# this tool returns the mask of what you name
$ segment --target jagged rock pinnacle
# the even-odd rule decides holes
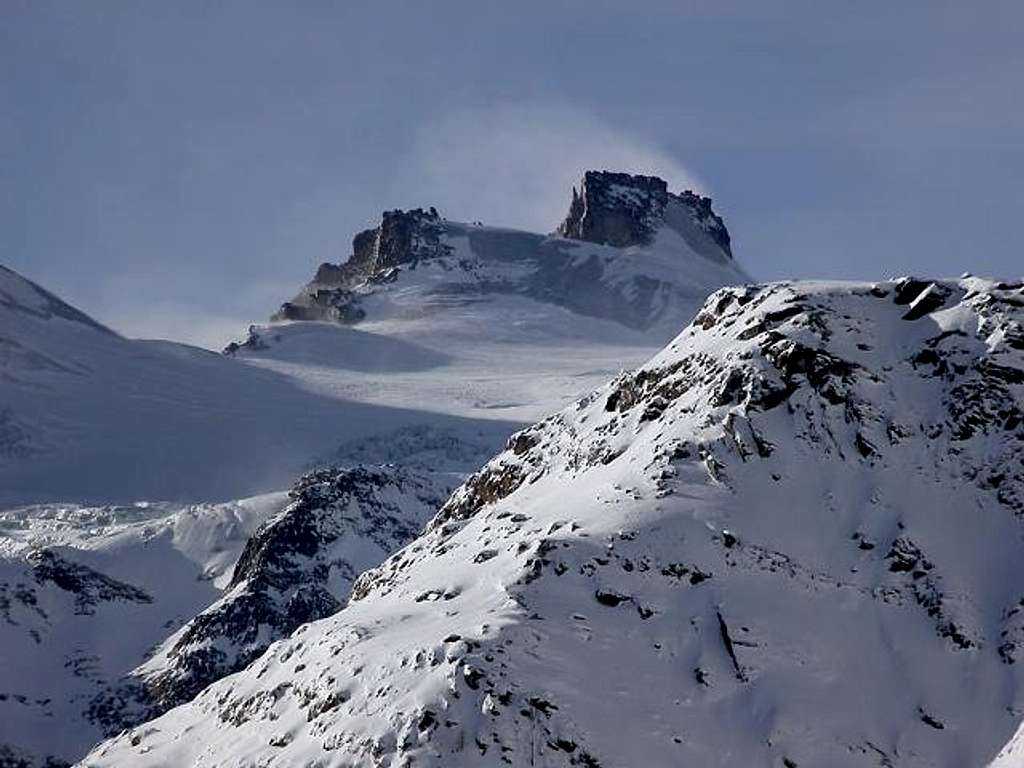
[[[404,265],[414,265],[422,260],[447,254],[451,248],[442,242],[443,220],[433,206],[427,209],[391,210],[383,212],[381,222],[377,227],[361,231],[353,237],[352,256],[343,264],[322,263],[312,281],[311,306],[290,302],[284,303],[272,319],[279,320],[322,319],[325,314],[331,319],[343,322],[355,322],[362,318],[360,311],[350,303],[350,292],[344,287],[362,280],[386,281],[393,270]]]
[[[585,172],[578,191],[574,186],[572,200],[567,217],[557,228],[557,234],[563,237],[619,247],[651,244],[660,225],[666,224],[674,229],[695,225],[719,247],[726,257],[731,258],[730,236],[722,219],[711,210],[711,199],[687,190],[679,194],[669,192],[667,183],[659,177],[591,170]]]

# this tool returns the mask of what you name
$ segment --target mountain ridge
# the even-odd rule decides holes
[[[491,412],[486,423],[466,416],[426,412],[409,401],[384,406],[355,401],[333,392],[311,392],[302,371],[276,372],[191,346],[124,338],[9,269],[0,270],[0,504],[10,505],[56,501],[129,504],[142,498],[151,501],[224,501],[286,488],[311,460],[346,440],[362,439],[417,425],[456,430],[469,437],[482,431],[491,433],[494,446],[521,422]],[[395,352],[423,369],[444,358],[394,342]]]
[[[251,667],[208,688],[191,703],[94,750],[84,765],[252,762],[281,766],[321,759],[379,766],[721,764],[947,766],[986,764],[1010,740],[1024,710],[1017,664],[1021,539],[1024,427],[1024,284],[975,279],[933,281],[906,278],[878,283],[784,283],[721,289],[709,298],[690,326],[653,359],[510,439],[506,448],[454,492],[418,539],[357,579],[349,607],[269,648]]]
[[[552,235],[449,221],[434,208],[384,211],[378,226],[359,232],[353,239],[351,256],[341,264],[323,263],[297,296],[272,315],[271,321],[322,320],[356,325],[367,318],[365,297],[401,288],[413,271],[434,269],[430,289],[434,295],[464,296],[500,293],[520,295],[561,306],[581,315],[610,318],[631,328],[648,331],[658,323],[675,331],[692,313],[692,304],[716,286],[749,280],[733,259],[729,234],[722,219],[712,211],[710,199],[690,192],[670,193],[661,178],[606,171],[586,171],[578,192],[574,187],[568,215]],[[237,352],[238,343],[228,346],[227,353]]]

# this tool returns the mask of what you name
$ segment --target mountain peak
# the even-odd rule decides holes
[[[662,178],[594,170],[585,172],[566,218],[554,236],[450,220],[441,216],[435,208],[385,211],[376,226],[355,235],[350,256],[343,263],[323,263],[295,297],[281,305],[270,321],[330,321],[349,325],[390,312],[403,317],[434,312],[459,302],[489,300],[499,295],[523,297],[549,305],[557,305],[579,315],[610,320],[628,328],[647,330],[659,324],[672,334],[689,319],[704,296],[723,285],[749,282],[732,257],[729,235],[721,218],[712,211],[710,199],[688,191],[673,194]],[[257,350],[262,342],[252,336],[245,343],[229,345],[226,353]]]
[[[352,240],[352,253],[346,262],[340,264],[322,263],[309,286],[312,301],[295,301],[285,302],[271,320],[306,320],[326,318],[343,322],[358,322],[364,314],[349,301],[350,291],[344,288],[364,280],[387,280],[400,266],[414,266],[421,260],[447,255],[452,249],[443,242],[444,220],[433,206],[427,209],[387,210],[383,212],[378,226],[360,231]]]
[[[667,182],[658,177],[608,171],[587,170],[584,174],[578,190],[574,187],[569,212],[556,231],[562,237],[618,247],[652,244],[660,226],[666,225],[688,240],[702,234],[727,260],[732,258],[729,234],[721,217],[712,212],[711,199],[688,190],[678,193],[669,192]]]

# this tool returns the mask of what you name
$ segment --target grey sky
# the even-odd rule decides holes
[[[1024,5],[1019,3],[681,2],[393,3],[151,2],[0,0],[0,259],[129,335],[164,336],[216,345],[265,317],[325,260],[343,260],[355,230],[371,225],[382,208],[435,204],[449,218],[549,230],[564,212],[573,179],[588,166],[659,172],[675,184],[693,183],[713,196],[733,235],[736,255],[756,277],[881,277],[905,272],[1021,276],[1024,238],[1017,224],[1024,206]]]

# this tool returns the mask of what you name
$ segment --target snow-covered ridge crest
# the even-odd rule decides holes
[[[421,537],[357,580],[349,607],[273,646],[249,668],[210,687],[190,703],[93,751],[85,765],[469,765],[607,766],[634,765],[939,766],[984,765],[1012,738],[1024,712],[1021,674],[1024,480],[1024,285],[974,279],[929,282],[907,278],[875,284],[791,283],[724,289],[711,296],[693,323],[651,362],[510,439],[508,447],[451,496]]]
[[[4,313],[10,313],[11,318],[16,313],[37,321],[48,321],[55,318],[80,324],[109,335],[116,336],[115,332],[104,326],[35,283],[0,265],[0,316]]]
[[[568,215],[553,236],[447,220],[435,208],[385,211],[378,225],[355,235],[347,262],[321,264],[313,279],[271,317],[272,321],[324,320],[348,324],[385,319],[396,312],[416,314],[496,295],[517,296],[565,308],[578,315],[608,319],[632,329],[670,328],[674,334],[708,293],[722,285],[747,282],[746,275],[733,260],[729,235],[723,220],[712,211],[710,199],[690,192],[671,193],[661,178],[603,171],[586,171],[578,193],[574,188]],[[259,350],[260,340],[256,331],[245,344],[230,345],[228,352]],[[382,306],[381,297],[397,296],[392,312]]]

